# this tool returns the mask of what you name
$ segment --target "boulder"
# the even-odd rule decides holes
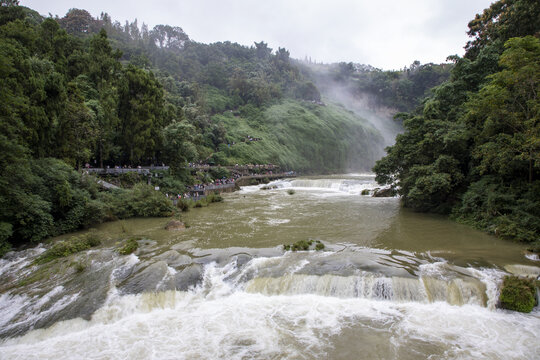
[[[165,227],[166,230],[181,230],[185,229],[185,224],[182,222],[178,220],[170,220]]]
[[[158,261],[148,266],[134,275],[129,277],[121,286],[121,292],[128,294],[136,294],[146,292],[156,291],[158,285],[164,278],[168,271],[167,263],[164,261]]]
[[[176,290],[185,291],[192,287],[196,286],[202,282],[203,274],[203,267],[199,264],[192,264],[176,274],[174,278],[174,285]]]
[[[177,268],[183,266],[188,265],[192,263],[192,259],[189,256],[181,254],[174,250],[169,250],[157,256],[156,255],[156,259],[165,261],[170,267]]]
[[[372,197],[393,197],[396,195],[396,191],[394,189],[390,188],[384,188],[382,189],[375,189],[373,193]]]

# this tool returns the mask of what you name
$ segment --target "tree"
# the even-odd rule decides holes
[[[56,156],[62,158],[68,163],[77,168],[79,168],[86,162],[90,160],[93,148],[96,141],[96,136],[98,127],[92,114],[88,108],[84,103],[84,99],[81,95],[75,83],[68,83],[68,98],[65,106],[65,110],[59,120],[59,124],[58,133],[56,137],[57,147]]]
[[[189,39],[188,35],[179,27],[174,27],[167,25],[156,25],[151,32],[150,35],[156,45],[159,44],[159,47],[177,51],[183,49],[185,44]]]
[[[469,30],[468,35],[474,38],[466,44],[466,57],[472,59],[477,56],[480,50],[488,44],[497,43],[501,46],[504,42],[512,37],[517,37],[529,35],[538,35],[540,31],[540,3],[535,0],[501,0],[493,3],[490,7],[485,9],[482,14],[477,14],[473,20],[468,23]]]
[[[261,59],[265,59],[269,58],[272,52],[272,49],[268,47],[268,44],[262,41],[258,43],[254,41],[256,52],[256,54],[257,58]]]
[[[90,31],[92,26],[95,21],[92,17],[88,11],[74,8],[69,10],[64,17],[58,20],[59,24],[66,29],[68,33],[73,34],[88,34]]]
[[[119,87],[119,108],[118,112],[121,124],[120,139],[126,159],[131,163],[139,163],[153,159],[157,146],[161,141],[161,134],[159,130],[162,125],[163,97],[163,90],[152,73],[137,68],[132,65],[128,65],[124,72],[124,75]]]
[[[176,171],[185,166],[187,162],[192,161],[197,158],[197,151],[194,144],[195,140],[196,129],[186,121],[180,121],[171,123],[163,129],[163,161],[170,165],[172,169]]]
[[[509,180],[520,177],[525,178],[531,183],[535,172],[540,169],[540,101],[538,97],[540,90],[540,40],[531,36],[521,38],[511,38],[505,45],[506,49],[500,59],[500,65],[505,69],[492,75],[489,82],[471,100],[467,105],[468,109],[468,115],[467,119],[471,127],[477,131],[474,155],[480,174],[494,173]]]

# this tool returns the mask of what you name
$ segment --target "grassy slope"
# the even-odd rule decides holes
[[[334,103],[322,106],[308,102],[284,99],[281,103],[262,109],[247,105],[238,111],[226,111],[220,115],[215,115],[215,120],[223,122],[228,134],[228,141],[237,143],[231,147],[223,146],[219,155],[229,163],[268,163],[279,164],[288,169],[317,172],[337,172],[349,170],[369,170],[375,161],[377,150],[381,148],[382,136],[364,120]],[[255,142],[241,142],[247,135],[264,140]]]

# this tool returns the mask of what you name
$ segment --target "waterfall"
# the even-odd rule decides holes
[[[374,300],[387,300],[395,302],[411,302],[430,303],[438,301],[446,302],[451,305],[461,305],[470,304],[485,306],[487,302],[486,287],[483,283],[475,279],[454,279],[450,281],[446,281],[430,277],[414,278],[377,276],[373,274],[366,274],[359,276],[351,276],[291,274],[273,278],[254,278],[246,284],[245,291],[252,293],[260,293],[266,295],[291,295],[310,294],[343,298],[360,298]]]

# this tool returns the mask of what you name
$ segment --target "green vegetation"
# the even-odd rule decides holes
[[[418,61],[414,61],[410,66],[400,70],[384,71],[371,66],[344,62],[333,64],[316,64],[304,62],[301,67],[303,73],[314,81],[323,94],[335,92],[336,88],[341,90],[350,100],[337,94],[338,99],[345,102],[354,101],[363,101],[370,109],[385,108],[394,109],[401,112],[415,110],[421,103],[422,99],[429,95],[432,88],[439,85],[449,78],[452,64],[422,64]]]
[[[300,240],[292,244],[287,244],[283,245],[284,250],[287,251],[294,251],[292,252],[301,251],[306,251],[311,249],[315,249],[316,251],[320,251],[324,249],[325,245],[320,241],[319,240],[315,241],[311,240]],[[312,245],[315,244],[314,248]]]
[[[138,249],[139,245],[136,238],[129,238],[122,247],[118,249],[118,253],[121,255],[128,255],[133,253]]]
[[[293,189],[288,189],[287,192],[289,195],[294,195],[295,194],[295,190]]]
[[[536,241],[540,235],[540,104],[538,96],[540,89],[540,3],[532,0],[497,1],[468,24],[470,40],[464,58],[452,57],[455,63],[448,81],[434,89],[433,94],[417,112],[399,115],[404,121],[405,132],[397,137],[396,144],[386,149],[388,155],[377,163],[373,170],[377,173],[376,180],[381,184],[389,184],[399,191],[404,205],[417,211],[451,214],[453,218],[505,238],[528,242]]]
[[[103,193],[101,197],[106,205],[107,216],[112,219],[123,219],[133,217],[167,217],[172,215],[174,211],[173,203],[161,192],[155,191],[153,187],[145,184],[139,183],[129,190],[120,189],[110,193]]]
[[[100,245],[101,241],[95,233],[91,232],[85,235],[72,237],[66,240],[59,241],[53,244],[54,245],[37,258],[35,262],[38,264],[43,264],[55,260],[55,259],[65,257]]]
[[[185,199],[179,199],[177,203],[177,207],[182,211],[186,212],[191,208],[198,208],[207,207],[209,204],[223,201],[223,197],[216,193],[212,193],[204,197],[199,200]]]
[[[72,264],[72,265],[77,273],[81,273],[86,269],[86,265],[83,263],[79,261]]]
[[[503,281],[500,297],[500,301],[501,307],[505,309],[528,313],[531,312],[536,304],[536,289],[540,284],[536,281],[532,279],[521,278],[514,276],[506,276]]]
[[[366,164],[373,164],[378,155],[378,151],[382,146],[382,137],[364,120],[360,119],[349,111],[335,104],[330,103],[324,106],[292,99],[285,99],[265,108],[253,106],[249,104],[240,108],[237,112],[227,112],[212,117],[215,121],[223,124],[227,130],[227,142],[234,145],[221,147],[213,159],[223,165],[254,163],[264,164],[269,163],[281,165],[285,169],[294,169],[298,171],[325,173],[337,172],[349,168],[357,159],[363,159]],[[261,138],[261,141],[244,141],[246,134],[256,138]]]
[[[363,120],[335,104],[320,104],[320,92],[284,49],[273,51],[263,41],[248,47],[228,42],[206,45],[191,41],[181,28],[158,24],[152,29],[135,22],[122,26],[104,13],[96,20],[86,10],[72,9],[62,18],[44,18],[32,10],[18,5],[18,1],[11,1],[0,7],[0,166],[0,257],[14,245],[40,241],[48,237],[70,232],[103,221],[134,216],[168,216],[174,209],[160,193],[181,194],[188,184],[231,176],[222,168],[199,174],[185,168],[187,163],[197,161],[219,164],[273,163],[287,169],[322,172],[344,171],[349,166],[351,157],[367,164],[374,161],[381,136]],[[143,176],[132,174],[106,179],[127,189],[104,193],[90,176],[83,176],[72,169],[82,169],[87,163],[95,167],[132,165],[168,164],[170,173],[153,173],[152,184],[161,188],[159,193],[141,184],[148,180]]]
[[[536,241],[527,249],[528,251],[533,253],[536,254],[540,254],[540,242],[538,241]]]

